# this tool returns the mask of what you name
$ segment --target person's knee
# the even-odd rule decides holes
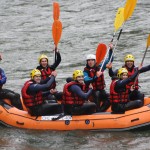
[[[137,100],[137,107],[142,107],[143,105],[143,101],[141,100]]]
[[[22,110],[23,109],[22,104],[20,98],[20,94],[17,93],[13,93],[9,92],[8,95],[9,93],[9,97],[13,106],[15,106],[17,108]]]
[[[56,97],[54,95],[50,94],[49,94],[47,98],[49,100],[56,100]]]

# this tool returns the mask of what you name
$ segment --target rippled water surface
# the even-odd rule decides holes
[[[53,63],[54,58],[53,51],[54,46],[51,31],[53,20],[52,6],[53,2],[52,0],[0,0],[0,52],[4,58],[0,63],[0,67],[4,69],[8,79],[5,88],[11,89],[20,93],[20,90],[25,81],[29,78],[29,72],[38,65],[38,56],[43,53],[47,54],[51,63]],[[62,61],[57,70],[58,74],[57,78],[58,84],[58,90],[61,90],[65,82],[65,78],[72,75],[72,72],[76,69],[83,69],[85,65],[85,55],[91,53],[95,53],[98,43],[101,42],[108,44],[112,37],[114,30],[114,20],[117,9],[124,6],[126,0],[117,0],[113,1],[109,0],[80,0],[76,1],[72,0],[59,0],[60,8],[60,19],[63,25],[63,30],[61,39],[59,43],[58,47],[62,56]],[[78,131],[67,132],[37,131],[23,130],[0,127],[0,149],[27,149],[31,150],[38,149],[101,149],[114,149],[149,150],[150,132],[111,132],[100,132]],[[138,0],[136,8],[131,18],[126,22],[119,42],[115,54],[113,66],[117,68],[123,64],[123,58],[126,53],[131,53],[135,56],[136,60],[135,64],[137,65],[141,62],[146,46],[146,41],[147,37],[150,32],[150,0]],[[140,75],[141,90],[149,97],[150,82],[150,73],[148,72]],[[149,50],[144,61],[144,65],[148,65],[150,57],[150,50]],[[105,74],[107,85],[106,89],[109,89],[110,80],[106,69]]]

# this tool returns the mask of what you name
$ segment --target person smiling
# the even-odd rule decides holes
[[[56,57],[55,62],[51,65],[49,65],[49,60],[47,56],[47,55],[44,54],[40,55],[39,60],[38,58],[39,65],[36,69],[40,70],[41,74],[42,81],[43,80],[44,80],[51,75],[52,72],[55,71],[59,64],[60,64],[61,60],[61,56],[58,50],[56,52]],[[56,86],[56,82],[55,80],[51,86],[51,89],[53,89],[53,95],[52,93],[50,97],[50,95],[46,98],[49,100],[61,100],[62,98],[62,92],[57,91]]]
[[[84,80],[86,85],[92,84],[93,88],[92,97],[91,95],[92,101],[94,101],[97,107],[97,112],[102,112],[106,111],[109,107],[110,106],[109,95],[106,91],[105,88],[106,86],[104,76],[104,71],[106,68],[106,64],[109,62],[112,55],[113,48],[113,44],[111,42],[109,45],[110,48],[109,55],[105,61],[104,60],[104,65],[103,62],[99,62],[101,63],[97,65],[99,66],[96,66],[96,56],[92,54],[88,54],[86,58],[86,68],[85,66],[83,73],[84,71]],[[113,61],[113,60],[114,59],[110,60]]]
[[[25,83],[22,89],[21,94],[22,92],[23,101],[28,110],[29,113],[34,116],[50,115],[54,114],[58,114],[62,112],[61,104],[55,103],[45,103],[45,100],[47,100],[43,98],[52,93],[53,93],[52,89],[50,89],[50,88],[54,81],[57,74],[55,71],[52,72],[50,77],[46,78],[46,80],[41,80],[41,72],[37,69],[33,69],[30,74],[31,79],[26,82]]]
[[[128,97],[133,95],[135,89],[134,88],[132,85],[130,89],[130,94],[129,96],[129,91],[127,86],[131,81],[132,83],[138,74],[140,69],[137,69],[133,75],[129,77],[128,76],[128,70],[125,68],[120,68],[117,73],[117,75],[118,79],[116,79],[112,80],[112,82],[110,86],[110,96],[111,108],[113,113],[123,113],[127,110],[128,110],[141,107],[143,104],[142,100],[138,99],[134,100],[135,101],[130,101]]]
[[[139,86],[138,75],[137,77],[134,81],[133,79],[131,83],[130,81],[127,85],[127,89],[129,90],[129,94],[131,92],[130,89],[132,85],[135,90],[134,91],[134,95],[133,93],[131,97],[130,95],[130,100],[134,100],[139,99],[143,101],[144,104],[144,94],[139,91]],[[128,77],[132,76],[138,69],[138,67],[135,67],[134,63],[135,61],[135,59],[133,55],[132,54],[128,54],[124,57],[124,61],[125,63],[122,67],[126,68],[128,72]],[[112,64],[108,64],[107,66],[109,70],[109,76],[113,78],[114,77],[118,74],[117,73],[118,70],[113,71],[112,68]],[[143,73],[150,70],[150,65],[149,65],[142,67],[142,65],[140,65],[141,67],[140,71],[139,72],[139,73]]]
[[[96,107],[95,103],[91,102],[88,101],[88,99],[92,93],[93,89],[93,86],[91,85],[90,84],[89,89],[86,89],[86,85],[84,83],[84,76],[83,71],[79,70],[75,70],[73,73],[73,81],[70,81],[64,85],[63,94],[63,99],[62,104],[63,102],[64,110],[65,114],[76,115],[92,114],[93,113],[96,111]]]

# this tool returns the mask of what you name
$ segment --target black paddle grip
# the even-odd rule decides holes
[[[121,29],[119,33],[119,35],[117,39],[119,42],[120,36],[121,34],[123,29]]]

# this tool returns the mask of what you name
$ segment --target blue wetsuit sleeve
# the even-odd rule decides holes
[[[104,64],[101,70],[104,71],[106,68],[106,66],[109,62],[112,54],[112,50],[109,50],[109,55],[105,60]],[[101,67],[103,63],[102,61],[99,65],[99,67]],[[112,63],[113,60],[113,56],[111,61]]]
[[[70,88],[71,92],[73,92],[73,93],[78,95],[80,97],[85,100],[87,100],[92,93],[92,89],[91,89],[86,93],[83,92],[81,88],[77,85],[72,85]]]
[[[42,80],[41,79],[40,84],[46,84],[50,79],[50,77],[48,77],[44,80]]]
[[[1,79],[0,80],[0,85],[2,85],[6,83],[7,78],[3,69],[0,68]]]
[[[118,70],[113,71],[111,67],[109,70],[109,75],[110,77],[117,76],[117,74]]]
[[[118,90],[124,87],[129,83],[135,79],[138,74],[138,71],[136,71],[131,77],[123,80],[118,80],[116,83],[115,91],[119,91]]]
[[[89,76],[87,72],[83,71],[84,75],[84,80],[85,84],[88,84],[93,82],[97,77],[96,75],[92,78]]]
[[[145,66],[140,69],[139,72],[142,73],[149,71],[150,71],[150,65],[146,66]]]
[[[28,87],[28,91],[33,94],[34,94],[40,91],[47,91],[51,85],[52,85],[55,80],[55,77],[53,76],[51,76],[50,80],[45,84],[32,84]]]

